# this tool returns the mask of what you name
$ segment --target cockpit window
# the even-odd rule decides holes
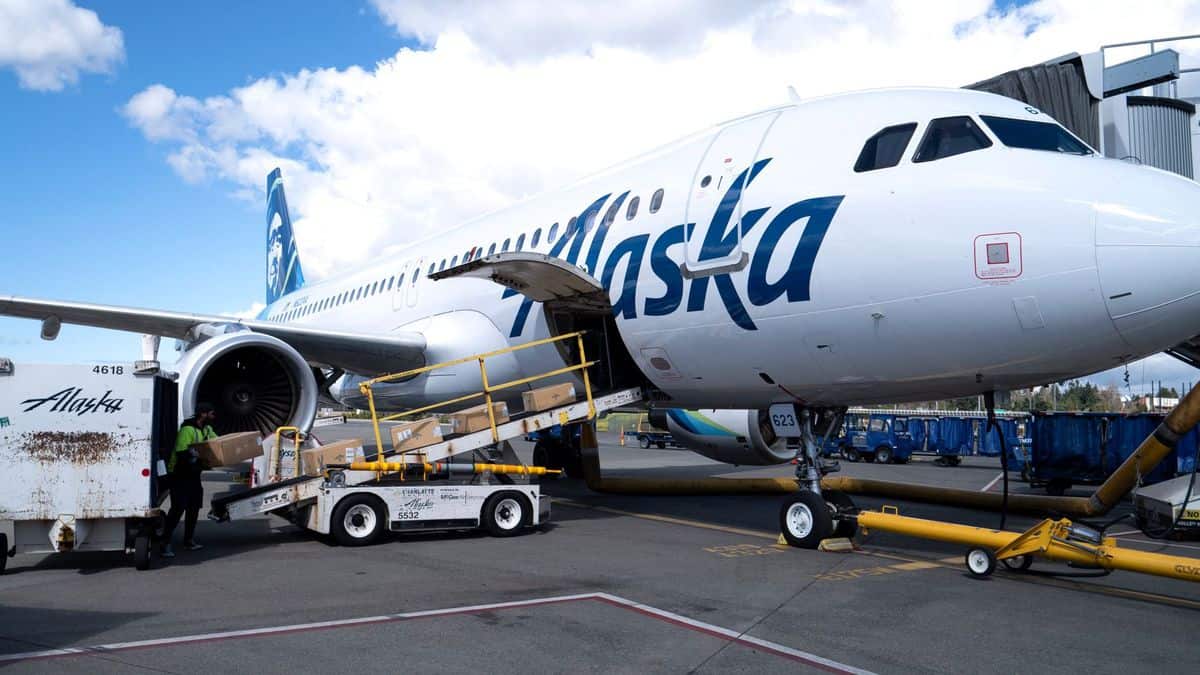
[[[862,149],[854,166],[854,172],[863,172],[897,166],[916,128],[916,122],[887,127],[878,132],[868,139]]]
[[[1079,155],[1091,155],[1092,151],[1060,126],[1054,123],[989,116],[980,117],[1003,144],[1009,147],[1067,153]]]
[[[993,144],[973,120],[968,115],[935,119],[931,121],[925,132],[913,161],[916,163],[932,161],[985,148],[989,147]]]

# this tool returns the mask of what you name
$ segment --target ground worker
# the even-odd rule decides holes
[[[203,490],[201,480],[202,467],[196,450],[192,448],[194,444],[217,437],[211,425],[217,418],[212,404],[201,402],[196,405],[194,416],[185,420],[179,430],[168,464],[171,506],[167,516],[161,541],[160,554],[165,558],[175,557],[171,544],[174,530],[182,516],[186,513],[183,542],[185,550],[194,551],[203,547],[194,540],[195,529],[203,499]]]

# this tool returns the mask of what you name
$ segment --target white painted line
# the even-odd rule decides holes
[[[870,672],[777,643],[743,634],[737,631],[697,620],[607,593],[584,593],[527,600],[485,604],[308,623],[219,632],[90,646],[56,649],[0,655],[0,663],[82,655],[105,654],[121,651],[277,635],[307,631],[323,630],[496,610],[590,600],[603,602],[681,627],[731,641],[747,647],[806,664],[830,672],[858,675],[874,675]]]
[[[985,486],[979,491],[984,492],[989,491],[992,487],[1004,477],[1004,473],[1002,472],[995,477]]]
[[[636,612],[716,636],[723,637],[746,646],[763,650],[833,672],[860,675],[872,675],[871,671],[860,669],[777,643],[746,635],[733,630],[693,619],[664,610],[605,593],[595,593],[595,597],[603,601],[630,609]]]

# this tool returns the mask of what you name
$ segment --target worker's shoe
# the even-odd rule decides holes
[[[172,548],[168,543],[160,547],[160,557],[167,558],[174,558],[176,554],[174,552]]]
[[[183,546],[184,546],[185,550],[191,551],[195,551],[202,550],[203,546],[193,541],[191,542],[185,542]]]

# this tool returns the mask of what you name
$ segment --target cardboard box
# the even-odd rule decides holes
[[[575,401],[577,396],[574,384],[569,383],[547,386],[522,393],[524,411],[541,411],[569,404]]]
[[[300,451],[301,470],[306,475],[320,475],[328,464],[345,464],[357,461],[365,461],[365,455],[362,440],[351,439]]]
[[[396,452],[412,450],[442,441],[443,435],[439,420],[435,417],[429,417],[397,425],[391,431],[392,449]]]
[[[454,433],[470,433],[490,428],[490,423],[486,404],[450,414],[449,417]],[[507,404],[503,402],[493,402],[492,408],[496,424],[500,424],[509,421]]]
[[[256,432],[240,432],[226,435],[192,445],[198,452],[201,465],[209,467],[222,467],[231,466],[262,455],[262,437]]]

